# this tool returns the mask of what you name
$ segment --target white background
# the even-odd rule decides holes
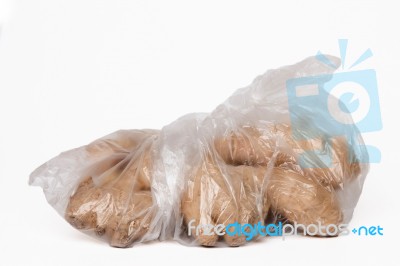
[[[8,1],[0,0],[0,254],[0,265],[141,265],[145,264],[204,265],[211,263],[234,265],[276,265],[379,265],[400,265],[398,250],[400,187],[398,144],[399,83],[400,67],[398,26],[400,22],[395,1],[181,1],[64,0],[35,1],[31,0]],[[270,238],[238,248],[190,248],[171,242],[139,245],[129,249],[116,249],[76,231],[61,218],[46,202],[41,190],[27,185],[28,175],[36,167],[62,151],[86,144],[95,139],[121,128],[159,128],[188,112],[210,111],[237,89],[250,83],[254,77],[268,69],[294,63],[319,51],[339,55],[337,44],[339,38],[349,38],[348,63],[353,62],[366,48],[371,48],[375,55],[357,69],[374,68],[377,73],[383,124],[383,131],[363,135],[367,143],[379,147],[382,152],[382,163],[373,165],[367,178],[363,192],[350,226],[379,225],[384,228],[384,236],[356,237],[352,235],[329,239],[298,237],[291,237],[284,241],[278,238]]]

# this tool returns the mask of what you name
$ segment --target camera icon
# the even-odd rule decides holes
[[[382,129],[382,122],[381,118],[377,85],[376,74],[373,69],[364,70],[297,78],[288,80],[286,84],[289,108],[289,113],[292,125],[292,131],[293,137],[297,140],[302,140],[316,138],[323,136],[335,137],[346,136],[349,145],[361,145],[354,142],[358,139],[358,130],[362,133],[378,131]],[[376,148],[372,146],[362,145],[368,150],[369,158],[364,158],[365,162],[380,162],[380,151]],[[305,125],[309,125],[314,129],[313,134],[302,134],[302,129]],[[327,162],[327,157],[323,159]]]

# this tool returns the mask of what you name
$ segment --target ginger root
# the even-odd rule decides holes
[[[340,138],[329,139],[329,146],[326,139],[316,139],[297,141],[292,137],[290,126],[283,124],[275,125],[271,124],[263,127],[244,126],[223,136],[213,139],[207,146],[199,161],[194,160],[188,175],[183,182],[183,187],[180,193],[180,212],[183,222],[182,227],[190,229],[190,234],[197,244],[214,247],[221,238],[230,246],[241,246],[247,241],[245,235],[230,235],[225,231],[222,238],[215,234],[209,234],[203,225],[226,226],[233,223],[248,224],[264,223],[270,214],[283,216],[286,222],[304,224],[337,225],[342,222],[343,216],[335,191],[359,175],[361,166],[353,157],[351,149],[345,140]],[[127,247],[141,240],[151,230],[153,221],[158,209],[157,204],[152,195],[152,172],[154,160],[151,150],[151,137],[156,136],[157,132],[135,131],[135,137],[126,142],[124,136],[93,143],[87,147],[89,153],[99,160],[88,170],[91,175],[84,177],[70,199],[65,216],[68,222],[78,229],[92,231],[108,240],[113,247]],[[318,157],[306,152],[310,150],[328,151],[332,159],[331,165],[322,168],[312,167],[301,167],[301,160],[306,159],[318,163]],[[332,232],[324,231],[321,235]]]

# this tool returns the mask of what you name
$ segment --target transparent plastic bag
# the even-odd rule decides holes
[[[238,90],[211,113],[188,114],[159,130],[128,130],[115,132],[88,145],[63,153],[36,169],[30,176],[30,184],[41,186],[49,203],[73,226],[80,230],[103,238],[115,247],[127,247],[137,243],[155,240],[173,239],[187,245],[213,246],[224,243],[230,246],[239,246],[260,236],[276,234],[276,226],[269,234],[265,226],[277,223],[303,225],[304,234],[324,236],[335,236],[340,234],[337,228],[349,222],[361,192],[364,180],[368,171],[368,156],[357,129],[351,121],[341,128],[341,135],[337,134],[337,123],[326,118],[326,106],[318,102],[310,106],[297,101],[288,102],[287,81],[307,77],[319,77],[318,82],[322,84],[328,81],[334,69],[311,57],[296,64],[269,71],[255,79],[251,85]],[[312,233],[306,230],[308,225],[318,225],[323,228]],[[328,57],[331,61],[339,65],[338,58]]]

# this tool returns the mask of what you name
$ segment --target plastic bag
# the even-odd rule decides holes
[[[49,203],[73,226],[81,231],[101,237],[116,247],[126,247],[145,241],[173,239],[187,245],[213,246],[225,243],[230,246],[238,246],[264,235],[284,235],[288,233],[288,225],[296,225],[304,235],[336,236],[346,232],[343,228],[349,222],[361,192],[364,180],[368,171],[368,156],[357,129],[350,120],[340,128],[334,119],[327,119],[326,103],[317,101],[310,105],[289,97],[287,87],[289,83],[298,79],[313,77],[321,86],[329,80],[334,69],[311,57],[293,65],[269,71],[255,79],[251,85],[238,90],[211,113],[189,114],[178,119],[160,130],[131,130],[117,131],[90,144],[61,154],[38,168],[30,175],[30,184],[41,186]],[[321,97],[331,97],[324,90],[320,90]],[[338,58],[328,57],[333,62],[339,66]]]

